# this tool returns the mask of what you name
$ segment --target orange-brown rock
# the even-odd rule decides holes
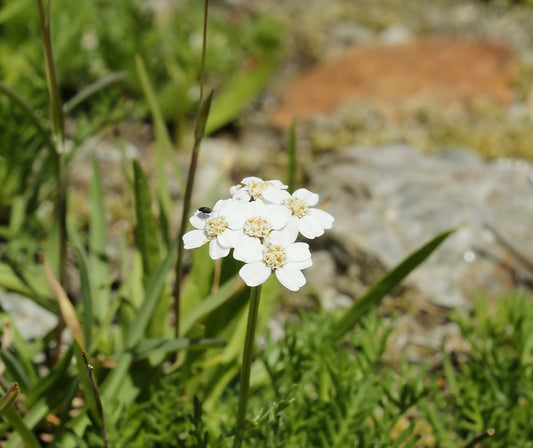
[[[320,65],[286,85],[281,94],[280,107],[274,115],[274,122],[281,127],[287,127],[293,119],[304,119],[317,114],[330,112],[341,106],[351,102],[365,102],[376,106],[388,114],[394,114],[399,108],[427,101],[440,102],[447,105],[463,107],[472,99],[482,97],[505,104],[510,102],[512,95],[512,86],[516,70],[516,59],[512,51],[502,44],[484,41],[466,41],[446,39],[426,39],[400,45],[388,46],[374,44],[355,47],[340,57]]]

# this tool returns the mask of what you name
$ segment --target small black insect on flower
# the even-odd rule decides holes
[[[198,212],[205,217],[210,214],[213,210],[211,208],[202,206],[198,208]]]

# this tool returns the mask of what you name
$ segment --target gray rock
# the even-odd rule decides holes
[[[56,316],[32,301],[23,297],[18,294],[0,290],[0,305],[9,315],[17,329],[25,340],[34,340],[41,339],[57,325],[58,320]]]
[[[452,228],[458,229],[426,262],[410,275],[409,281],[430,297],[435,304],[447,307],[466,306],[469,295],[475,292],[502,293],[531,283],[533,273],[508,244],[517,248],[524,254],[533,254],[533,186],[530,181],[533,168],[528,162],[505,160],[486,162],[472,152],[450,149],[437,154],[425,154],[411,147],[395,144],[376,148],[352,147],[341,153],[332,153],[324,156],[310,170],[313,191],[320,192],[322,198],[331,200],[327,210],[337,218],[331,233],[335,239],[353,244],[382,261],[390,269],[411,252],[444,230]]]
[[[395,24],[390,26],[381,33],[380,40],[386,45],[397,45],[405,43],[412,39],[412,33],[408,29],[403,26],[399,24]]]

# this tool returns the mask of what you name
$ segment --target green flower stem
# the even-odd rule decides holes
[[[253,355],[253,351],[261,291],[261,286],[251,288],[248,318],[244,347],[243,360],[240,375],[239,405],[237,414],[236,433],[233,448],[240,448],[242,444],[244,433],[244,429],[249,391],[250,377],[250,372]]]
[[[45,70],[49,97],[50,119],[53,136],[52,140],[55,150],[56,173],[57,177],[57,190],[56,209],[59,233],[59,280],[64,289],[67,290],[66,279],[67,233],[66,219],[67,215],[67,186],[65,172],[65,163],[63,155],[65,130],[63,108],[57,80],[57,74],[53,53],[51,38],[51,8],[52,0],[49,0],[45,8],[42,0],[37,0],[44,48]],[[60,316],[56,334],[56,348],[55,361],[59,360],[63,332],[65,324],[62,317]]]
[[[204,91],[205,67],[207,26],[208,12],[208,0],[204,1],[204,14],[203,35],[202,54],[200,76],[200,91],[194,138],[194,142],[188,174],[183,204],[182,218],[178,236],[179,243],[177,253],[177,258],[175,266],[175,281],[172,294],[174,301],[174,307],[175,321],[174,332],[177,339],[180,335],[181,303],[181,288],[183,253],[183,238],[186,229],[189,213],[200,146],[205,130],[205,123],[206,123],[212,96],[212,91],[205,103],[203,99]]]

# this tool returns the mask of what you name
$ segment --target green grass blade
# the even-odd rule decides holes
[[[150,278],[160,263],[161,262],[157,223],[152,211],[152,201],[147,179],[138,161],[133,161],[134,173],[135,213],[136,217],[135,238],[136,245],[140,252],[143,263],[143,283],[146,286]]]
[[[354,303],[344,314],[336,324],[333,329],[333,337],[338,340],[349,331],[367,314],[369,310],[378,305],[385,295],[387,294],[405,278],[408,274],[429,257],[429,255],[455,230],[451,230],[442,233],[411,254],[370,288],[368,292]]]
[[[0,81],[0,92],[4,93],[11,101],[20,107],[28,119],[33,125],[39,133],[48,147],[52,150],[54,150],[54,146],[48,131],[46,127],[38,117],[36,113],[26,101],[19,95],[16,92]]]
[[[27,397],[25,404],[30,408],[38,401],[42,399],[56,394],[57,392],[62,390],[66,379],[70,376],[68,372],[73,354],[72,345],[65,353],[59,362],[54,367],[50,373],[45,377],[29,391],[25,394]]]
[[[134,320],[130,326],[125,341],[125,350],[120,354],[116,368],[109,376],[101,389],[101,393],[103,397],[116,399],[124,382],[130,368],[133,358],[132,350],[138,345],[143,338],[147,327],[161,296],[162,291],[164,287],[168,273],[173,265],[176,254],[178,242],[176,237],[170,247],[167,255],[150,280],[146,289],[144,300]]]
[[[52,313],[57,313],[57,306],[53,298],[49,296],[49,290],[46,282],[46,278],[41,270],[38,270],[34,267],[31,268],[31,272],[22,272],[14,263],[12,264],[9,260],[5,260],[9,263],[0,263],[0,284],[4,289],[22,294]]]
[[[0,334],[2,334],[5,341],[10,333],[11,333],[12,342],[10,344],[16,354],[17,361],[23,365],[24,372],[29,378],[28,384],[32,385],[36,383],[39,377],[37,372],[37,368],[33,362],[33,356],[41,350],[38,344],[33,344],[27,341],[23,338],[7,313],[0,313]]]
[[[166,168],[169,158],[173,156],[173,145],[166,126],[162,112],[158,103],[156,94],[145,67],[143,60],[140,55],[136,55],[135,60],[138,76],[154,122],[156,138],[157,158],[157,191],[163,213],[168,217],[171,210],[171,202],[166,176]],[[174,169],[175,173],[182,185],[183,181],[180,169]]]
[[[74,109],[92,96],[109,87],[127,78],[128,74],[125,70],[119,72],[113,73],[91,84],[83,89],[63,105],[63,110],[65,114],[70,114]]]
[[[181,327],[183,334],[186,334],[197,322],[224,303],[230,298],[239,290],[245,286],[237,274],[228,281],[214,293],[203,299],[191,310],[184,315],[181,323]],[[184,293],[184,300],[186,300],[186,296]]]
[[[5,417],[13,427],[15,431],[14,437],[12,436],[10,440],[16,440],[17,445],[20,439],[24,444],[23,446],[26,448],[41,448],[41,445],[36,437],[31,430],[20,416],[12,409],[7,409],[5,413],[3,414]],[[11,445],[6,445],[7,448]]]
[[[185,349],[206,349],[225,345],[225,341],[222,339],[209,338],[193,339],[186,338],[166,339],[161,338],[159,339],[143,339],[133,350],[134,360],[138,360],[146,358],[156,353],[167,353]]]
[[[24,418],[19,421],[20,429],[13,433],[5,444],[5,448],[19,448],[22,440],[25,447],[32,446],[26,437],[28,436],[28,432],[33,435],[31,431],[44,417],[52,412],[60,404],[63,399],[65,391],[70,387],[70,384],[73,379],[68,373],[73,353],[72,347],[69,347],[60,362],[54,366],[53,370],[35,387],[27,394],[27,400],[25,401],[28,411]],[[19,415],[14,415],[20,419]]]
[[[85,256],[79,247],[75,247],[75,252],[78,268],[80,275],[81,292],[83,308],[83,331],[87,350],[90,350],[92,339],[93,316],[92,309],[92,302],[91,289]]]
[[[150,279],[159,266],[161,261],[157,222],[152,212],[152,204],[151,195],[147,180],[139,163],[134,160],[134,183],[136,222],[135,234],[136,244],[141,254],[143,266],[143,284],[146,287]],[[152,316],[149,327],[148,335],[152,337],[162,337],[169,327],[167,316],[170,305],[170,299],[164,294],[158,302],[157,307]]]
[[[0,415],[10,407],[15,401],[20,392],[20,389],[17,383],[11,383],[6,392],[0,399]]]
[[[94,421],[99,422],[98,411],[96,401],[93,393],[90,379],[88,371],[85,364],[85,361],[82,354],[83,350],[78,341],[74,340],[74,351],[76,359],[76,363],[78,371],[78,377],[82,386],[82,390],[85,401],[92,416]]]
[[[90,202],[91,206],[89,236],[89,252],[90,280],[92,287],[94,304],[93,305],[95,317],[99,322],[103,321],[109,312],[110,296],[107,286],[108,280],[108,267],[106,257],[107,236],[106,227],[105,209],[104,196],[100,173],[96,159],[92,159],[92,179],[90,187]]]
[[[171,268],[175,258],[178,244],[176,237],[169,249],[167,256],[159,266],[150,279],[147,286],[144,300],[137,314],[136,318],[132,324],[126,338],[126,347],[133,348],[143,337],[149,322],[154,314],[164,287],[167,275]],[[160,327],[163,324],[159,322]]]
[[[246,106],[257,96],[267,83],[277,65],[276,61],[271,60],[261,62],[251,70],[246,68],[237,73],[221,92],[217,94],[217,98],[213,105],[206,127],[206,134],[210,134],[237,118],[242,109]]]
[[[17,382],[25,393],[31,389],[33,385],[32,377],[27,373],[24,365],[14,356],[9,352],[5,350],[0,351],[0,357],[5,366],[6,371],[8,372],[13,381]]]
[[[210,115],[211,106],[213,97],[213,91],[211,91],[203,102],[200,109],[196,122],[195,131],[195,142],[200,142],[205,134],[206,128]]]
[[[54,134],[62,145],[64,136],[64,120],[62,104],[57,81],[56,69],[53,54],[50,29],[51,27],[51,1],[48,2],[46,11],[45,11],[42,0],[37,0],[40,16],[40,20],[43,39],[46,78],[49,96],[50,118],[52,125]]]

